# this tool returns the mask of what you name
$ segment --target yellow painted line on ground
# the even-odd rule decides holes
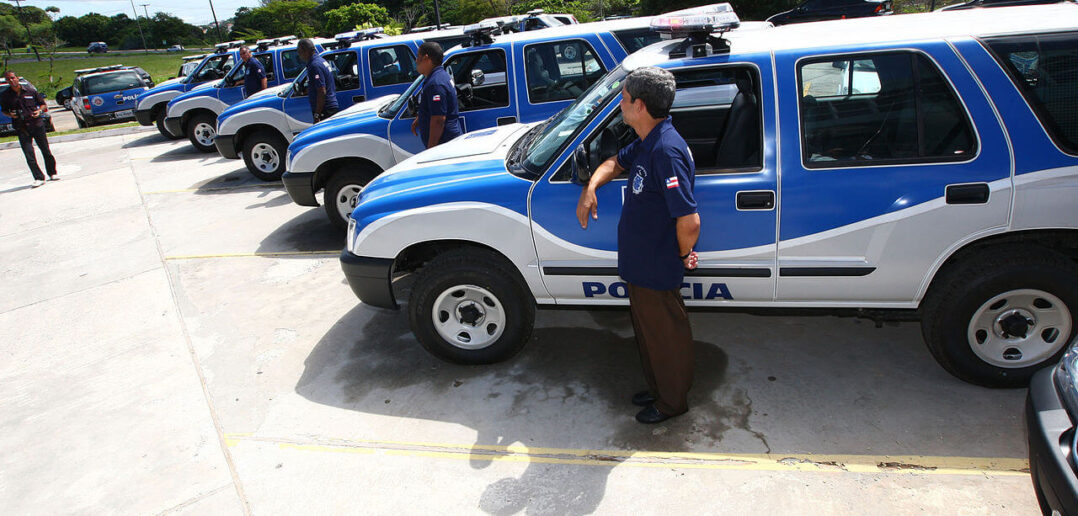
[[[214,191],[225,191],[247,189],[263,189],[280,187],[284,184],[280,182],[272,182],[268,183],[252,184],[203,188],[193,188],[169,190],[163,190],[144,192],[143,195],[151,195],[175,193],[211,192]]]
[[[685,452],[664,452],[629,450],[602,450],[468,444],[370,440],[302,439],[259,437],[248,434],[228,434],[225,442],[231,447],[243,442],[252,442],[274,444],[280,448],[299,449],[336,453],[356,453],[359,449],[391,456],[403,456],[445,459],[603,466],[620,466],[723,470],[816,472],[844,472],[878,474],[1028,476],[1028,463],[1026,459],[1008,458],[892,455],[806,454],[736,454]]]
[[[209,254],[199,255],[178,255],[165,257],[165,261],[208,259],[225,258],[269,257],[296,256],[336,256],[340,254],[341,250],[328,250],[324,251],[294,251],[272,252],[238,253]]]

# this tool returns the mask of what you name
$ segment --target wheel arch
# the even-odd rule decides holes
[[[191,119],[198,115],[203,114],[209,115],[211,117],[216,121],[217,114],[211,110],[206,108],[196,108],[185,111],[181,117],[181,129],[186,133],[188,129],[188,125]]]
[[[315,172],[313,180],[313,190],[316,192],[324,188],[334,174],[343,167],[349,165],[354,165],[369,169],[376,175],[384,171],[378,164],[373,161],[363,157],[355,156],[345,156],[331,159],[319,164]]]
[[[408,246],[401,250],[394,259],[393,273],[404,272],[416,272],[432,259],[437,256],[448,252],[463,249],[470,249],[486,253],[499,260],[510,270],[514,271],[514,280],[518,282],[522,289],[530,295],[533,304],[536,300],[534,294],[529,287],[528,282],[518,267],[508,256],[491,246],[471,240],[459,239],[443,239],[418,242]]]
[[[264,130],[271,131],[280,134],[280,130],[272,125],[263,123],[256,123],[241,127],[235,136],[235,149],[242,154],[243,150],[244,140],[251,135],[259,131]],[[283,135],[281,135],[284,140],[287,144],[287,138]]]

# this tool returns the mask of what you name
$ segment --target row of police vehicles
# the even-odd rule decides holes
[[[1074,512],[1078,443],[1078,348],[1072,349],[1078,301],[1078,4],[1065,3],[868,18],[783,26],[741,21],[727,3],[653,17],[580,24],[545,13],[392,37],[370,29],[318,42],[333,72],[341,113],[312,125],[305,78],[291,38],[260,42],[257,50],[274,86],[242,100],[235,44],[223,44],[188,75],[138,95],[135,117],[172,138],[188,137],[196,148],[243,160],[253,175],[281,182],[295,204],[323,207],[329,221],[347,233],[340,263],[351,289],[365,305],[397,310],[403,300],[413,332],[428,352],[452,362],[479,364],[506,360],[529,341],[537,307],[626,306],[628,289],[617,273],[617,223],[627,187],[624,177],[598,191],[599,216],[583,230],[576,218],[576,203],[594,168],[637,137],[618,111],[623,81],[635,69],[652,65],[672,72],[678,85],[670,118],[692,151],[696,169],[695,192],[702,221],[698,270],[687,271],[680,292],[691,308],[849,315],[920,323],[927,347],[942,368],[961,380],[992,387],[1032,386],[1028,408],[1032,473],[1045,510]],[[416,50],[423,41],[438,41],[446,50],[444,65],[455,83],[465,135],[428,151],[410,130],[424,78],[415,71]]]

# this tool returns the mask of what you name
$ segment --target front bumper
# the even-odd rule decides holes
[[[135,110],[135,117],[139,124],[145,126],[149,126],[154,125],[153,114],[151,110]]]
[[[164,120],[165,129],[169,132],[174,135],[183,135],[184,133],[182,126],[182,117],[166,117]]]
[[[217,134],[214,139],[214,143],[218,151],[224,158],[231,159],[237,159],[240,157],[236,149],[236,135],[225,135]]]
[[[1062,514],[1078,514],[1078,479],[1071,455],[1071,446],[1074,435],[1074,426],[1055,385],[1053,368],[1045,368],[1034,375],[1029,388],[1026,405],[1026,422],[1029,445],[1029,463],[1035,490],[1042,507],[1057,511]]]
[[[286,191],[294,203],[304,206],[317,206],[319,205],[315,197],[314,180],[314,172],[296,172],[286,171],[282,176],[282,181]]]
[[[364,304],[376,307],[394,309],[398,308],[393,292],[391,278],[394,260],[387,258],[374,258],[357,256],[346,249],[341,252],[340,262],[347,281],[352,290]]]

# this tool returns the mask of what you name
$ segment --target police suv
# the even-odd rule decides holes
[[[466,363],[494,362],[512,356],[528,341],[537,305],[626,305],[627,291],[617,272],[617,227],[622,199],[639,187],[621,178],[598,190],[598,218],[582,230],[575,213],[582,186],[596,166],[636,138],[618,112],[622,81],[636,67],[657,66],[673,72],[678,88],[671,117],[696,160],[695,195],[703,224],[697,246],[700,268],[687,273],[681,291],[689,306],[829,309],[882,318],[920,318],[928,349],[945,369],[963,380],[990,386],[1023,385],[1038,368],[1059,360],[1078,312],[1078,80],[1078,5],[1061,4],[809,23],[764,30],[721,32],[737,23],[733,12],[657,18],[655,24],[675,37],[635,53],[552,119],[540,124],[503,126],[473,133],[403,161],[365,186],[351,215],[342,264],[351,288],[365,304],[396,309],[395,277],[417,272],[407,308],[417,340],[439,357]]]
[[[464,132],[523,122],[531,122],[548,118],[567,106],[629,54],[650,42],[658,41],[660,36],[649,27],[650,18],[634,18],[615,21],[580,24],[499,36],[500,28],[491,20],[468,26],[465,31],[472,39],[467,46],[456,47],[444,55],[444,66],[449,70],[458,91],[459,111]],[[425,145],[410,130],[417,111],[409,101],[421,87],[423,80],[419,76],[402,96],[390,98],[349,115],[340,114],[299,134],[289,147],[287,170],[282,178],[291,199],[299,205],[318,206],[315,192],[324,189],[325,209],[329,220],[343,229],[358,193],[372,178],[412,155],[424,151]]]
[[[404,91],[419,74],[416,70],[416,52],[423,41],[436,41],[447,49],[468,39],[460,28],[385,38],[381,27],[335,35],[336,48],[321,54],[333,72],[338,104],[342,110],[353,105]],[[277,95],[247,99],[227,108],[218,115],[215,144],[222,156],[232,159],[242,157],[249,171],[262,180],[279,180],[284,170],[286,150],[294,135],[313,124],[308,95],[308,81],[304,70],[290,88],[280,90]]]
[[[76,77],[72,86],[70,105],[79,128],[83,128],[98,125],[134,119],[134,108],[138,95],[149,89],[146,81],[135,69],[121,65],[114,65],[100,68],[75,70]]]
[[[166,130],[164,122],[168,102],[181,94],[207,82],[219,80],[235,67],[238,57],[238,49],[244,44],[243,40],[216,44],[214,53],[207,56],[187,75],[166,81],[138,96],[135,112],[135,118],[143,126],[156,125],[160,133],[170,139],[177,139],[183,137],[183,133],[173,134]]]
[[[236,66],[220,80],[199,86],[170,100],[167,105],[164,126],[170,133],[186,135],[194,147],[203,152],[215,151],[214,138],[216,134],[217,116],[228,107],[244,99],[244,69],[237,57]],[[266,72],[267,87],[290,83],[305,70],[305,65],[299,57],[297,47],[297,39],[294,35],[279,38],[260,40],[252,51],[252,58],[260,60]],[[322,52],[321,39],[315,42],[316,52]]]

